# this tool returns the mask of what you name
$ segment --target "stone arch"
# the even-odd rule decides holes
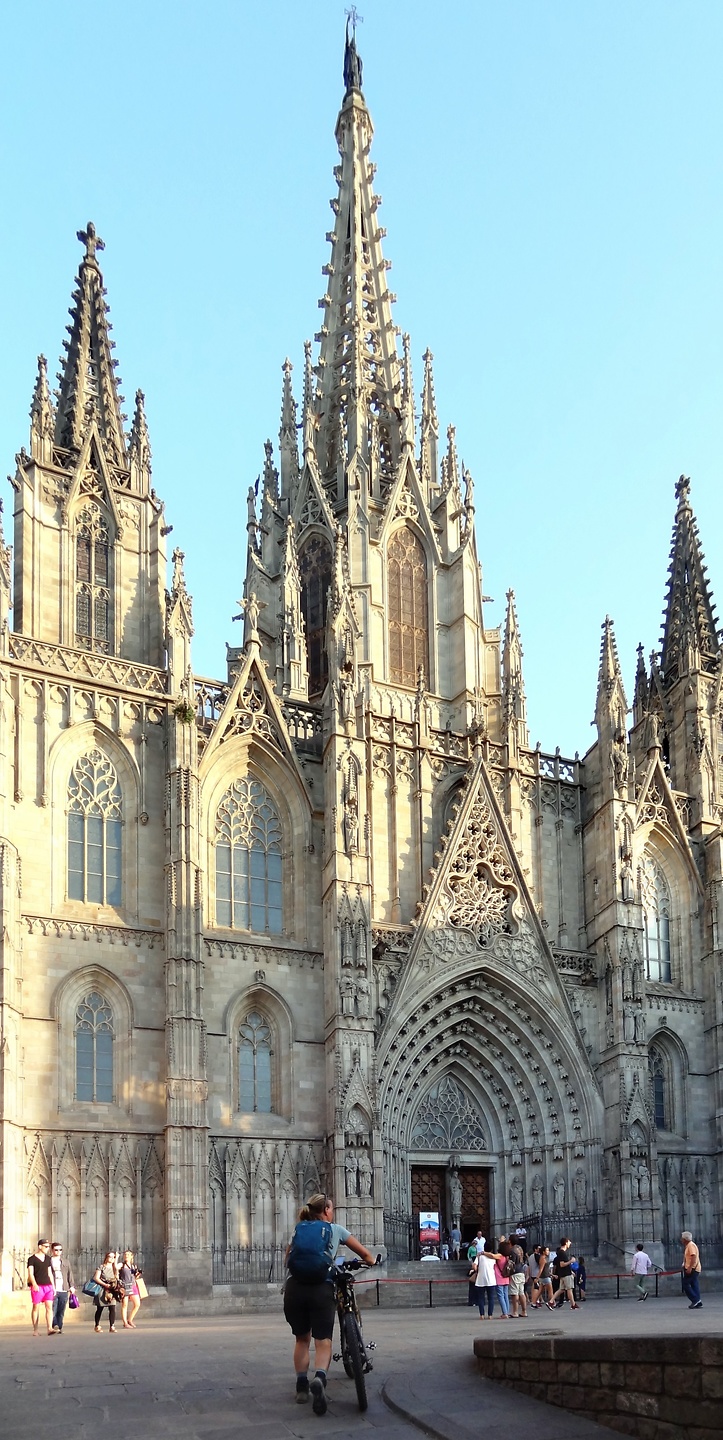
[[[662,872],[670,897],[669,932],[672,982],[687,988],[693,988],[691,958],[693,937],[692,916],[698,909],[698,893],[693,884],[689,864],[681,853],[680,846],[667,827],[656,821],[643,827],[637,832],[638,848],[638,873],[642,888],[643,882],[643,861],[647,855]]]
[[[655,1074],[659,1067],[653,1063],[659,1057],[662,1064],[664,1088],[665,1118],[667,1123],[662,1127],[664,1131],[686,1138],[688,1133],[687,1079],[689,1072],[689,1063],[687,1051],[680,1037],[666,1027],[659,1027],[650,1039],[648,1045],[649,1066],[651,1095],[650,1099],[654,1115],[656,1111],[655,1102],[656,1097]],[[656,1129],[661,1129],[656,1122]]]
[[[278,1128],[279,1122],[283,1122],[284,1130],[293,1119],[293,1072],[294,1026],[290,1008],[282,996],[265,983],[259,981],[236,994],[227,1007],[224,1027],[228,1038],[229,1094],[230,1116],[235,1125],[245,1133],[265,1133]],[[272,1086],[273,1110],[255,1115],[242,1112],[239,1103],[238,1051],[239,1031],[244,1017],[254,1009],[267,1019],[272,1035]]]
[[[136,919],[138,910],[139,854],[140,775],[134,757],[114,733],[96,720],[72,726],[59,735],[50,748],[48,764],[51,802],[51,842],[54,855],[63,854],[63,864],[49,866],[52,913],[77,916],[87,913],[86,902],[69,900],[67,894],[67,834],[68,784],[73,767],[81,757],[96,748],[107,755],[115,768],[122,792],[122,890],[120,906],[93,906],[94,911],[107,912],[109,920],[117,919],[118,911],[129,920]]]
[[[132,1039],[134,1024],[133,1006],[130,994],[121,981],[103,966],[92,964],[73,971],[57,987],[51,1001],[51,1014],[57,1023],[57,1066],[58,1106],[59,1112],[72,1112],[75,1124],[81,1116],[97,1128],[100,1116],[121,1120],[132,1114]],[[113,1010],[113,1102],[106,1104],[91,1103],[75,1100],[75,1018],[78,1005],[85,994],[95,990],[107,998]]]
[[[311,814],[308,796],[302,789],[298,774],[282,757],[270,754],[255,738],[235,737],[225,741],[215,753],[208,773],[202,783],[200,813],[200,839],[206,855],[206,872],[209,878],[205,896],[206,924],[210,930],[216,930],[215,891],[215,857],[214,850],[216,818],[222,799],[234,781],[246,778],[257,778],[266,790],[282,822],[282,936],[293,938],[308,934],[306,895],[308,890],[306,857],[311,840]]]

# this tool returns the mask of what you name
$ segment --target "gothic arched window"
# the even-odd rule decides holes
[[[643,858],[641,877],[646,958],[646,971],[648,980],[667,983],[671,982],[670,917],[671,911],[670,891],[664,874],[658,862],[647,853]]]
[[[305,632],[309,677],[309,696],[318,696],[324,691],[328,677],[328,659],[326,651],[326,627],[328,594],[332,578],[332,552],[329,543],[320,534],[314,534],[300,551],[298,560],[301,585],[300,603],[305,625]]]
[[[407,527],[396,531],[390,543],[388,553],[388,610],[390,682],[414,688],[417,684],[419,668],[423,668],[425,678],[429,681],[429,645],[427,567],[424,549],[412,530]]]
[[[659,1130],[672,1130],[672,1116],[670,1074],[668,1058],[660,1046],[652,1044],[649,1050],[649,1071],[655,1127]]]
[[[75,1021],[76,1101],[113,1103],[113,1050],[114,1034],[112,1009],[106,998],[96,991],[91,991],[83,997],[77,1007]]]
[[[97,506],[87,504],[78,517],[75,546],[75,644],[83,648],[108,653],[110,649],[110,540],[108,528]]]
[[[246,1113],[273,1113],[273,1039],[271,1027],[265,1016],[258,1010],[252,1009],[245,1016],[239,1028],[239,1111]]]
[[[97,748],[78,759],[71,772],[68,788],[68,899],[120,906],[122,890],[121,877],[122,842],[122,794],[119,781],[110,759]]]
[[[282,930],[282,827],[276,807],[259,780],[248,777],[235,781],[226,792],[217,810],[215,831],[216,881],[216,923],[231,928],[280,934]]]

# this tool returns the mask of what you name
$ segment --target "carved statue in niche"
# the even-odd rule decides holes
[[[360,1194],[362,1198],[371,1196],[372,1184],[372,1165],[371,1160],[367,1152],[363,1150],[358,1159],[358,1166],[360,1189]]]
[[[343,1016],[354,1016],[354,1005],[355,989],[353,981],[349,975],[343,974],[340,981],[341,1007]]]
[[[558,1174],[553,1181],[553,1192],[555,1208],[558,1210],[563,1210],[565,1205],[565,1182],[563,1177]]]
[[[614,782],[616,789],[621,790],[625,785],[627,766],[627,756],[624,742],[620,741],[614,741],[611,756],[611,761],[613,772]]]
[[[623,997],[626,1001],[631,998],[633,993],[633,974],[631,962],[627,958],[622,967],[622,989]]]
[[[649,1201],[651,1192],[651,1179],[649,1170],[645,1162],[641,1161],[638,1165],[638,1197],[641,1202]]]
[[[510,1197],[511,1215],[519,1219],[522,1214],[523,1208],[523,1189],[522,1184],[519,1178],[515,1178],[510,1186],[509,1197]]]
[[[533,1179],[531,1192],[534,1212],[538,1214],[542,1212],[543,1190],[543,1186],[541,1176],[537,1173]]]
[[[606,1009],[612,1012],[613,1004],[613,974],[611,964],[608,962],[605,973],[605,987]]]
[[[345,1156],[345,1173],[346,1193],[347,1197],[356,1197],[358,1193],[358,1171],[359,1167],[356,1155],[352,1152],[348,1151]]]
[[[647,1018],[644,1010],[640,1009],[635,1013],[634,1020],[634,1036],[636,1043],[642,1044],[646,1043],[646,1038]]]
[[[358,850],[359,832],[358,797],[355,773],[351,767],[348,773],[348,781],[344,799],[344,807],[343,826],[345,850],[350,854]]]
[[[576,1207],[581,1210],[585,1208],[587,1196],[587,1183],[583,1168],[578,1168],[575,1176],[573,1186]]]
[[[511,1164],[514,1166],[518,1166],[522,1164],[522,1156],[517,1141],[512,1146],[510,1156]]]
[[[644,989],[645,981],[643,961],[639,959],[635,962],[633,976],[633,996],[635,1000],[642,1000],[644,997]]]
[[[611,1047],[614,1043],[614,1024],[612,1015],[607,1017],[605,1024],[605,1032],[606,1046]]]
[[[450,1172],[449,1189],[453,1221],[459,1221],[461,1215],[463,1196],[463,1189],[458,1170],[454,1168]]]
[[[631,856],[629,852],[625,852],[622,857],[620,874],[621,878],[621,890],[623,902],[628,903],[634,902],[634,875]]]
[[[357,1013],[360,1018],[369,1018],[370,1008],[370,989],[369,982],[362,975],[357,982],[356,987],[356,993]]]
[[[635,1013],[632,1005],[629,1004],[624,1007],[624,1038],[626,1042],[634,1042],[635,1038]]]

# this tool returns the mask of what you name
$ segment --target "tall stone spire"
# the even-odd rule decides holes
[[[114,344],[109,335],[110,329],[102,275],[97,258],[97,251],[105,248],[91,221],[85,229],[76,233],[85,248],[85,253],[80,265],[70,313],[72,323],[67,328],[70,339],[64,342],[66,358],[58,377],[59,385],[55,435],[56,444],[69,450],[79,450],[90,421],[95,418],[110,462],[125,467],[127,462],[121,403],[115,372],[116,363],[111,354]]]
[[[136,393],[134,414],[128,443],[128,456],[132,474],[132,486],[143,494],[147,493],[150,487],[151,465],[151,449],[145,409],[145,393],[139,389]]]
[[[642,643],[637,646],[637,661],[633,707],[634,725],[639,724],[646,714],[648,709],[649,691],[644,649]]]
[[[603,625],[597,688],[595,719],[601,739],[605,738],[624,742],[625,737],[627,706],[612,618],[607,615]]]
[[[517,743],[521,746],[528,746],[529,742],[526,720],[526,699],[524,686],[522,662],[523,654],[519,630],[514,591],[510,589],[507,593],[507,607],[505,625],[504,647],[502,658],[502,690],[504,719],[508,729],[514,727],[517,732]]]
[[[281,493],[293,499],[298,481],[299,467],[297,429],[297,409],[292,388],[292,365],[288,357],[283,364],[283,379],[281,417],[279,436],[280,468]]]
[[[321,478],[340,499],[344,494],[342,474],[356,454],[368,462],[370,424],[374,416],[378,429],[382,489],[392,480],[401,453],[399,411],[401,394],[400,366],[386,273],[389,266],[382,256],[381,240],[384,234],[376,219],[380,198],[373,190],[374,167],[368,159],[374,129],[361,89],[361,65],[354,36],[347,30],[344,70],[345,94],[335,132],[341,160],[335,171],[339,192],[331,203],[335,219],[328,237],[332,246],[330,259],[323,272],[328,278],[327,291],[319,303],[324,313],[319,340],[316,453]]]
[[[47,372],[47,362],[44,355],[39,355],[38,360],[38,370],[34,388],[30,412],[31,426],[31,450],[33,458],[43,463],[50,462],[52,455],[52,441],[55,425],[55,411],[50,393]]]
[[[696,671],[714,673],[719,655],[719,642],[716,619],[696,523],[690,503],[690,479],[681,475],[676,485],[677,508],[673,530],[662,642],[661,666],[665,688],[669,688],[683,675]]]
[[[424,355],[424,382],[422,395],[420,461],[420,473],[424,486],[436,486],[438,482],[438,452],[439,430],[432,365],[433,355],[428,348]]]

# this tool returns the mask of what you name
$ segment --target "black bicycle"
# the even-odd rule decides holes
[[[347,1376],[355,1382],[359,1408],[361,1412],[366,1411],[368,1403],[365,1377],[373,1368],[368,1352],[375,1349],[375,1343],[370,1341],[365,1345],[362,1332],[362,1323],[354,1292],[354,1277],[352,1272],[369,1268],[360,1259],[337,1262],[334,1271],[335,1297],[340,1329],[341,1351],[334,1354],[334,1360],[341,1359]],[[381,1256],[377,1256],[376,1264],[381,1264]]]

